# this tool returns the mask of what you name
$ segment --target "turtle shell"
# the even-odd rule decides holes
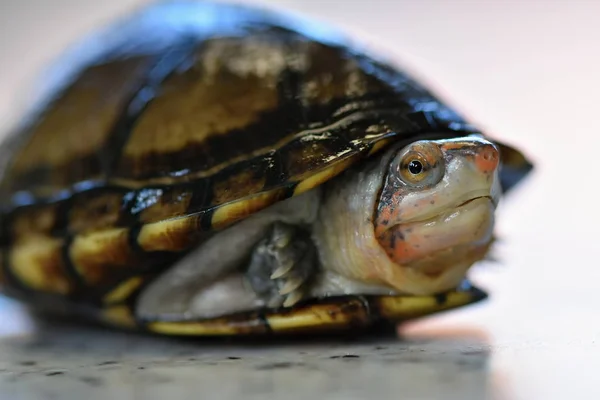
[[[132,310],[138,292],[148,283],[207,237],[272,204],[320,185],[395,141],[461,136],[478,131],[449,107],[398,68],[367,53],[343,37],[319,24],[247,7],[206,3],[171,3],[147,8],[88,40],[73,51],[47,77],[45,93],[17,132],[6,141],[0,187],[1,227],[0,235],[1,257],[0,282],[4,290],[33,304],[57,304],[123,326],[142,326],[161,333],[240,333],[254,326],[277,331],[296,326],[345,325],[357,320],[372,321],[374,316],[414,316],[473,302],[484,297],[477,290],[456,291],[447,304],[435,298],[387,299],[350,298],[323,300],[287,312],[233,317],[207,322],[137,321]]]

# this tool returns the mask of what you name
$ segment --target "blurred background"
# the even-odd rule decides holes
[[[472,341],[472,348],[486,353],[485,373],[481,375],[488,385],[481,396],[490,398],[529,399],[597,398],[600,393],[595,376],[600,367],[600,290],[598,192],[600,148],[600,99],[600,29],[598,22],[600,2],[592,0],[373,0],[367,1],[259,0],[242,1],[302,13],[342,27],[412,70],[433,89],[491,135],[523,149],[537,165],[533,175],[503,202],[498,214],[499,242],[495,252],[498,262],[478,265],[471,277],[492,294],[486,303],[405,326],[400,331],[407,338],[426,338],[442,344],[449,337]],[[0,1],[0,131],[7,131],[26,103],[34,81],[64,48],[86,33],[149,1],[137,0],[4,0]],[[0,333],[6,340],[30,332],[30,321],[13,302],[0,298]],[[429,360],[433,372],[419,377],[433,386],[442,378],[466,385],[451,373],[445,378],[435,373],[435,360]],[[439,353],[454,351],[443,346],[436,348]]]

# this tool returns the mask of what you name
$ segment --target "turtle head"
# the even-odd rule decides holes
[[[417,293],[429,293],[454,287],[464,278],[466,272],[471,265],[485,256],[492,241],[495,210],[501,193],[498,170],[500,156],[496,146],[483,138],[474,136],[454,139],[417,141],[401,149],[391,157],[381,191],[377,200],[374,218],[375,238],[392,262],[388,271],[381,271],[383,280],[391,286],[403,292]]]

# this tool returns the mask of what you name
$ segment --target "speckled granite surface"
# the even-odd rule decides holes
[[[0,399],[163,399],[173,395],[207,399],[273,398],[290,399],[325,398],[343,399],[366,398],[374,394],[380,399],[431,399],[440,398],[483,399],[489,390],[488,361],[489,346],[473,338],[413,338],[402,340],[388,336],[336,341],[322,339],[318,342],[303,341],[236,343],[217,341],[177,341],[102,330],[95,328],[60,324],[53,327],[42,324],[37,334],[9,336],[0,341]]]

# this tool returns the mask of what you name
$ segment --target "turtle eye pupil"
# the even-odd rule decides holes
[[[421,162],[417,160],[412,160],[408,165],[408,169],[411,174],[416,175],[417,175],[422,172],[423,168],[423,166]]]

